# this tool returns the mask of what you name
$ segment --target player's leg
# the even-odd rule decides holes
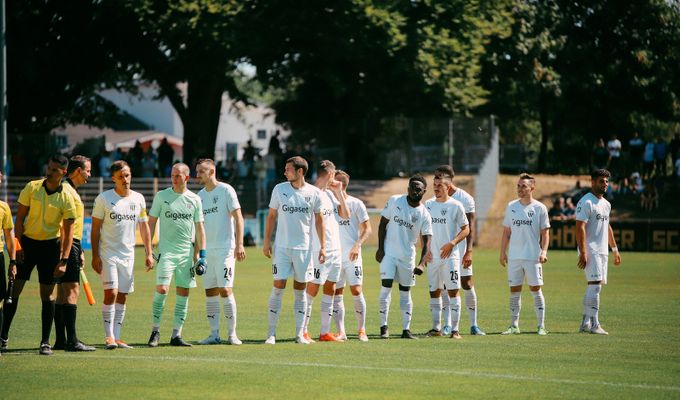
[[[542,290],[543,283],[542,270],[542,264],[535,262],[528,262],[525,264],[527,280],[534,302],[534,306],[537,319],[537,335],[546,335],[547,333],[545,326],[545,299]]]
[[[368,341],[365,325],[366,319],[366,303],[362,288],[363,282],[363,266],[359,257],[357,260],[353,262],[349,261],[344,270],[345,281],[350,287],[350,291],[353,297],[355,315],[357,320],[357,329],[359,340],[364,342]]]
[[[121,339],[121,331],[125,319],[127,295],[134,292],[134,280],[133,275],[134,259],[129,259],[116,264],[118,280],[118,291],[115,296],[115,306],[113,322],[113,332],[116,345],[120,348],[130,349],[131,347]]]
[[[595,255],[591,254],[586,265],[585,270],[586,278],[588,281],[586,292],[584,296],[584,311],[585,317],[581,327],[581,331],[587,329],[590,333],[606,335],[609,334],[601,327],[599,319],[600,295],[602,288],[602,284],[606,284],[607,274],[607,255]]]
[[[432,320],[432,328],[427,332],[426,336],[430,337],[441,336],[441,312],[442,308],[441,289],[440,270],[443,264],[439,259],[429,265],[426,271],[428,281],[430,301],[430,308]]]
[[[411,339],[416,339],[410,331],[410,324],[412,319],[413,303],[410,288],[415,285],[415,276],[413,273],[413,267],[410,262],[402,262],[397,263],[397,279],[399,283],[400,304],[400,308],[402,316],[402,338]]]
[[[53,350],[64,350],[66,345],[66,329],[64,317],[64,308],[66,301],[66,288],[60,283],[56,285],[56,296],[54,317],[55,339],[54,344],[52,347]]]
[[[191,345],[182,339],[182,329],[188,313],[188,304],[190,289],[196,287],[196,283],[193,268],[193,258],[192,254],[188,254],[178,258],[178,266],[175,271],[176,279],[176,300],[173,324],[173,330],[171,335],[170,346],[191,347]]]
[[[40,355],[51,355],[52,351],[49,342],[52,324],[54,319],[54,308],[56,299],[55,286],[54,270],[60,259],[60,249],[59,240],[55,240],[37,241],[36,251],[38,251],[37,268],[39,276],[40,288],[40,294],[42,305],[41,315],[42,327],[40,350]]]
[[[388,321],[389,311],[391,300],[391,292],[396,273],[397,266],[396,259],[390,256],[385,255],[380,264],[381,288],[379,296],[380,338],[386,339],[389,338]]]
[[[462,339],[459,332],[460,328],[460,319],[461,299],[459,294],[460,284],[460,260],[456,259],[449,259],[447,262],[446,275],[444,279],[445,286],[447,290],[444,294],[448,299],[449,306],[448,304],[451,328],[450,337],[454,339]]]
[[[441,332],[443,336],[450,335],[452,330],[451,323],[450,303],[450,299],[447,291],[447,287],[443,286],[440,290],[441,295],[440,296],[442,304],[441,318],[443,327]]]
[[[102,270],[100,274],[104,291],[104,295],[102,307],[102,321],[105,338],[105,345],[106,349],[114,349],[118,347],[115,342],[114,329],[115,307],[115,302],[118,292],[119,283],[118,280],[117,264],[114,259],[102,258]]]
[[[237,309],[235,295],[233,292],[233,288],[236,269],[235,259],[233,254],[226,254],[226,265],[222,270],[220,276],[222,280],[220,282],[220,297],[222,298],[224,305],[224,316],[227,321],[228,343],[232,345],[238,345],[243,344],[236,334],[237,318]]]
[[[333,320],[335,324],[337,333],[345,332],[345,323],[344,318],[345,318],[344,295],[344,289],[346,282],[345,262],[343,261],[339,280],[336,283],[336,289],[334,293],[333,302]]]
[[[65,273],[60,279],[62,292],[64,296],[63,311],[63,319],[66,332],[66,342],[65,351],[95,351],[94,347],[85,345],[78,339],[76,326],[77,316],[77,302],[80,291],[80,280],[81,256],[82,250],[79,240],[74,239]]]
[[[218,285],[219,277],[223,275],[223,270],[226,266],[226,259],[220,259],[218,256],[218,250],[211,249],[207,255],[207,269],[202,279],[205,291],[206,298],[205,307],[206,317],[209,324],[210,334],[204,339],[199,341],[198,344],[204,345],[221,344],[219,329],[220,323],[220,290],[223,286]],[[220,280],[227,280],[223,278]]]
[[[300,344],[308,344],[311,342],[305,338],[303,329],[305,321],[305,317],[307,309],[307,300],[306,293],[307,282],[312,281],[312,251],[304,250],[289,250],[292,259],[294,280],[293,284],[294,292],[294,307],[296,327],[296,342]]]
[[[12,322],[17,310],[20,297],[26,282],[30,280],[31,274],[37,263],[35,255],[40,254],[41,249],[36,249],[36,242],[26,237],[22,237],[23,257],[23,262],[19,256],[17,259],[18,261],[16,266],[17,270],[12,292],[12,303],[6,302],[3,307],[4,320],[2,328],[0,331],[0,351],[5,351],[8,347],[8,335]],[[28,244],[28,250],[26,247]]]
[[[518,260],[510,260],[507,266],[508,284],[510,288],[509,302],[510,320],[510,326],[504,331],[500,333],[503,335],[518,334],[520,333],[519,324],[519,320],[521,309],[521,292],[525,274],[522,261]]]
[[[160,339],[160,329],[161,321],[169,289],[170,283],[176,267],[175,263],[170,254],[162,254],[157,261],[156,270],[156,285],[152,305],[152,332],[148,342],[149,347],[157,347]]]
[[[483,336],[486,334],[478,327],[477,316],[477,295],[474,287],[473,274],[473,268],[471,264],[468,268],[461,268],[460,272],[461,278],[461,283],[464,294],[466,307],[468,310],[471,326],[470,331],[472,335],[478,335]]]
[[[330,333],[330,325],[333,312],[333,307],[336,282],[340,279],[341,263],[341,255],[340,251],[328,251],[322,271],[323,287],[323,295],[321,300],[320,315],[321,322],[320,337],[320,341],[342,341],[346,340],[346,335],[344,331],[339,332],[340,338]]]
[[[265,344],[275,344],[276,329],[282,305],[282,296],[286,286],[287,279],[293,272],[293,266],[292,261],[286,249],[275,248],[272,263],[272,269],[273,285],[268,304],[268,332]]]
[[[322,274],[323,264],[319,264],[318,261],[314,261],[312,276],[311,280],[307,282],[305,293],[306,306],[305,313],[305,318],[303,324],[303,335],[307,341],[314,343],[309,334],[309,326],[311,319],[314,301],[323,282],[321,274]]]

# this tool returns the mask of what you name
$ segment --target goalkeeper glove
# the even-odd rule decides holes
[[[204,274],[206,271],[207,266],[206,259],[206,251],[205,249],[201,249],[200,251],[199,249],[199,258],[194,265],[195,273],[200,276]]]

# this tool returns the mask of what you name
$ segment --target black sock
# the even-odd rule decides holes
[[[3,308],[0,308],[0,331],[2,331],[3,325],[4,315]]]
[[[18,303],[19,298],[13,298],[13,302],[9,304],[5,302],[3,311],[4,311],[5,320],[0,333],[0,338],[7,340],[8,336],[8,332],[17,309]]]
[[[55,344],[59,343],[63,345],[66,339],[65,332],[65,327],[64,304],[55,304],[54,311],[55,338]]]
[[[63,304],[63,321],[65,326],[68,343],[73,344],[77,343],[78,339],[76,333],[76,324],[77,304]]]
[[[49,344],[50,335],[53,322],[54,318],[55,308],[55,300],[42,301],[42,336],[41,343],[45,343]]]

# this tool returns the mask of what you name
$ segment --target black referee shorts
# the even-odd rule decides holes
[[[55,280],[53,276],[54,271],[60,259],[60,239],[38,240],[32,239],[26,236],[22,236],[21,243],[23,249],[24,257],[23,263],[17,265],[17,279],[29,281],[33,269],[37,266],[38,271],[39,283],[44,284],[54,284]]]
[[[78,283],[80,279],[81,258],[82,248],[80,240],[74,238],[68,260],[65,274],[61,278],[57,278],[57,283],[65,283],[74,282]]]
[[[4,252],[0,252],[0,301],[6,299],[7,295],[7,278],[5,270]]]

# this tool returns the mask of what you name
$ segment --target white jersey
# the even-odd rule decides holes
[[[306,183],[299,189],[295,189],[290,182],[284,182],[276,185],[272,192],[269,208],[277,210],[278,215],[275,247],[299,250],[311,250],[311,230],[315,230],[315,213],[321,213],[321,191],[314,186]]]
[[[544,204],[536,200],[532,200],[528,205],[523,205],[519,200],[515,200],[508,203],[506,208],[503,222],[503,226],[507,227],[511,229],[508,257],[509,260],[538,260],[541,252],[540,241],[540,234],[543,229],[550,228],[548,213],[547,209]]]
[[[469,225],[462,203],[450,197],[447,201],[441,202],[431,199],[426,202],[425,206],[431,216],[432,228],[433,236],[430,242],[430,251],[434,259],[440,259],[440,253],[441,249],[447,242],[451,242],[458,234],[463,226]],[[448,258],[460,259],[462,255],[459,250],[458,244],[452,251]]]
[[[223,182],[218,182],[216,187],[211,191],[207,191],[205,188],[199,191],[198,195],[202,201],[204,220],[204,226],[206,237],[206,249],[226,249],[233,250],[235,247],[235,236],[234,221],[230,213],[241,208],[235,191],[233,187]]]
[[[336,218],[339,214],[339,202],[331,191],[327,190],[320,190],[321,194],[321,214],[324,220],[325,246],[327,251],[340,251],[341,247],[339,226]],[[313,243],[313,249],[316,253],[321,248],[320,243],[316,229],[312,229]]]
[[[338,223],[340,232],[342,255],[343,261],[349,261],[349,252],[359,238],[361,224],[369,220],[369,216],[365,204],[357,198],[352,196],[347,196],[345,200],[346,205],[350,214],[349,219],[343,219],[338,216]]]
[[[389,220],[386,230],[386,235],[384,241],[384,249],[385,255],[404,260],[414,260],[416,255],[415,245],[420,235],[432,235],[431,217],[425,207],[421,204],[414,208],[408,204],[406,195],[395,195],[390,198],[380,215]]]
[[[609,219],[611,208],[611,204],[606,199],[602,198],[598,199],[591,191],[580,199],[576,208],[576,220],[586,222],[586,249],[589,254],[595,254],[608,255],[608,241]]]
[[[475,213],[475,202],[473,198],[469,193],[464,190],[460,188],[456,188],[456,191],[450,196],[455,200],[459,201],[463,206],[466,214]],[[458,245],[457,250],[462,258],[467,250],[467,239],[462,241]]]
[[[120,196],[112,189],[98,195],[94,202],[92,217],[102,220],[99,248],[101,258],[110,258],[116,256],[122,259],[134,258],[134,247],[136,243],[136,223],[148,220],[145,199],[140,193],[133,191],[126,197]]]

